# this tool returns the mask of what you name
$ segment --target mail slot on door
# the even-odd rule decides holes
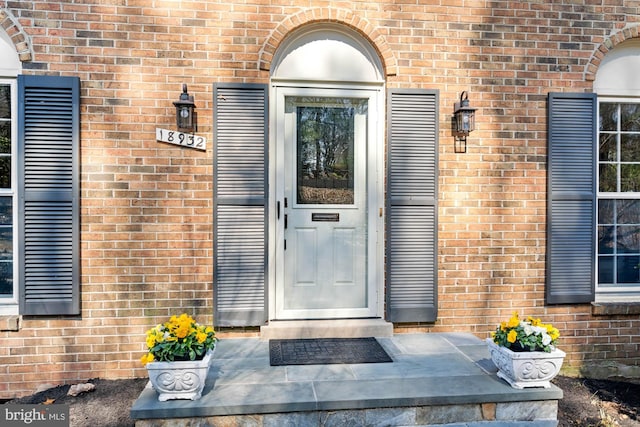
[[[339,222],[339,213],[312,213],[312,221],[333,222]]]

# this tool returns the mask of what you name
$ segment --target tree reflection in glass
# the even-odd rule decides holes
[[[352,106],[347,106],[342,107],[326,106],[302,106],[297,108],[297,203],[302,204],[354,204],[354,117],[357,110]]]

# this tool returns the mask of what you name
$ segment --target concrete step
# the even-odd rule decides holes
[[[332,320],[278,321],[272,321],[267,325],[260,328],[260,336],[262,340],[277,339],[323,338],[347,338],[370,337],[389,337],[393,336],[393,324],[382,319],[330,319]]]

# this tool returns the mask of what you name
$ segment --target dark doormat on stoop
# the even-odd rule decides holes
[[[269,341],[270,366],[296,365],[333,364],[380,363],[394,362],[374,337],[366,338],[332,338],[310,339],[278,339]]]

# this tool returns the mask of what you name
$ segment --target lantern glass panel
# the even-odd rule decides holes
[[[193,127],[193,114],[192,109],[188,106],[183,105],[181,106],[176,106],[176,119],[178,128],[186,130],[191,130]]]
[[[456,125],[458,133],[467,135],[474,130],[474,112],[471,110],[460,110],[456,112]]]

